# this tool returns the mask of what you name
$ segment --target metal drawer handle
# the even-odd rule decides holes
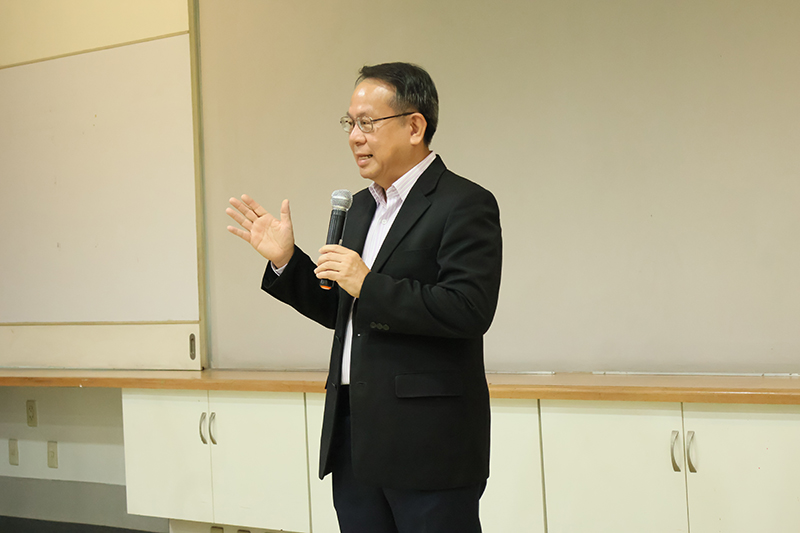
[[[692,459],[692,448],[694,443],[695,431],[687,431],[687,444],[686,448],[687,452],[687,459],[689,471],[692,473],[696,473],[697,469]]]
[[[671,438],[671,458],[673,470],[675,472],[681,472],[680,466],[676,460],[675,449],[678,439],[680,434],[679,431],[672,431]]]
[[[206,417],[206,413],[204,411],[201,415],[199,425],[199,432],[201,440],[203,444],[207,444],[208,443],[206,437],[204,436],[203,429],[203,425],[205,421]]]
[[[209,436],[212,443],[212,444],[217,445],[217,442],[214,435],[214,425],[216,414],[215,412],[212,412],[209,419]]]

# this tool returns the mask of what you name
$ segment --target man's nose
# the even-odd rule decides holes
[[[358,144],[363,144],[366,139],[364,134],[358,126],[355,124],[349,135],[349,139],[351,143]]]

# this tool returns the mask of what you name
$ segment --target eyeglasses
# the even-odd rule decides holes
[[[340,119],[340,123],[345,132],[351,133],[356,124],[363,133],[371,133],[374,129],[374,123],[385,120],[414,114],[416,112],[408,112],[400,114],[375,119],[365,116],[354,119],[349,116],[345,116]]]

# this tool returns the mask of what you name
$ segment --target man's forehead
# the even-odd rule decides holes
[[[387,93],[393,96],[395,92],[395,88],[390,84],[381,80],[373,78],[366,78],[357,84],[354,93],[372,91],[383,93]]]
[[[391,100],[394,98],[395,92],[394,88],[389,85],[378,80],[368,79],[359,83],[356,87],[351,98],[350,107],[350,112],[362,114],[372,109],[385,106],[391,108]]]

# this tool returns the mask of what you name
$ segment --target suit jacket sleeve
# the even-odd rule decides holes
[[[330,329],[334,328],[336,324],[339,292],[338,287],[330,290],[325,290],[321,288],[314,272],[316,265],[302,250],[295,246],[294,254],[281,275],[277,275],[268,263],[262,282],[262,289],[277,299],[289,305],[305,316]]]

